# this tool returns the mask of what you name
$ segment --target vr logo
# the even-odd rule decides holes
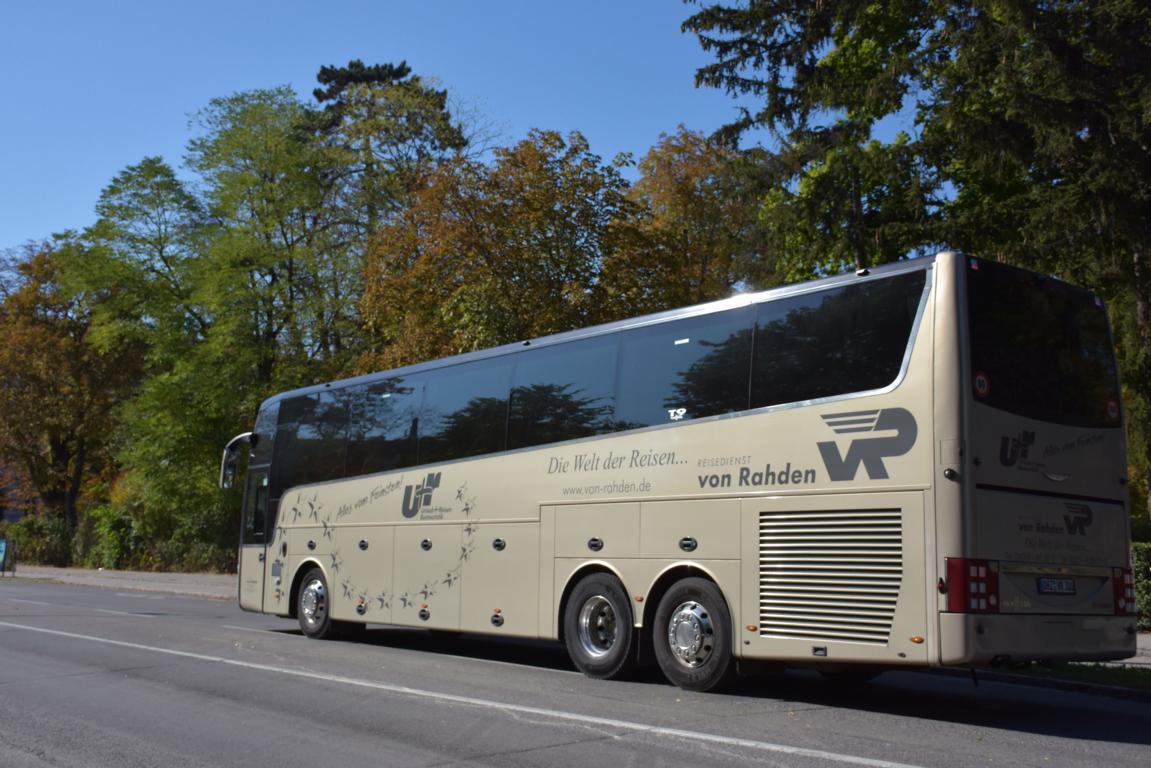
[[[895,432],[893,436],[858,439],[851,441],[845,456],[834,441],[821,442],[817,444],[831,481],[853,481],[861,464],[865,467],[868,477],[873,480],[890,478],[882,459],[904,455],[911,450],[917,440],[917,423],[910,412],[902,408],[885,409],[823,415],[824,422],[837,434],[846,434],[870,432]]]
[[[410,485],[405,486],[402,512],[404,517],[409,518],[415,516],[421,507],[430,505],[434,491],[440,484],[441,472],[428,473],[423,483],[418,484],[414,486]]]
[[[1067,533],[1070,535],[1076,534],[1084,536],[1087,534],[1087,527],[1093,522],[1093,513],[1090,507],[1084,504],[1066,502],[1065,506],[1069,514],[1064,514],[1064,521]]]

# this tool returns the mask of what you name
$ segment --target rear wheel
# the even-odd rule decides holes
[[[678,687],[695,691],[715,690],[729,683],[733,679],[735,671],[731,648],[732,642],[730,614],[722,594],[716,585],[706,579],[691,577],[677,582],[665,594],[658,605],[652,630],[655,657],[666,678]]]
[[[569,655],[579,670],[589,677],[600,679],[618,679],[632,673],[635,663],[635,650],[632,614],[627,596],[619,580],[609,574],[599,573],[588,576],[579,582],[569,597],[564,614],[564,638]]]

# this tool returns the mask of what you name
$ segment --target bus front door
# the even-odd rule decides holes
[[[249,470],[243,506],[240,555],[238,564],[239,578],[239,601],[241,609],[259,612],[263,610],[265,567],[269,534],[268,501],[268,468]]]

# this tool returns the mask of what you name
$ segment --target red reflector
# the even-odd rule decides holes
[[[1130,568],[1116,568],[1113,572],[1114,606],[1114,615],[1134,615],[1136,605],[1133,572]]]
[[[999,591],[998,562],[980,559],[960,558],[946,558],[947,586],[947,611],[955,613],[970,613],[974,614],[999,613]]]

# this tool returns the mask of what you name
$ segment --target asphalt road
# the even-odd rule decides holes
[[[868,686],[847,690],[804,671],[748,681],[735,694],[691,694],[670,687],[653,675],[635,682],[597,682],[575,673],[559,648],[551,644],[507,642],[377,627],[355,643],[303,639],[293,622],[244,613],[227,601],[15,580],[0,582],[0,767],[51,766],[474,766],[856,766],[1147,766],[1151,752],[1151,709],[1146,703],[985,681],[977,689],[967,679],[909,672],[885,674]]]

